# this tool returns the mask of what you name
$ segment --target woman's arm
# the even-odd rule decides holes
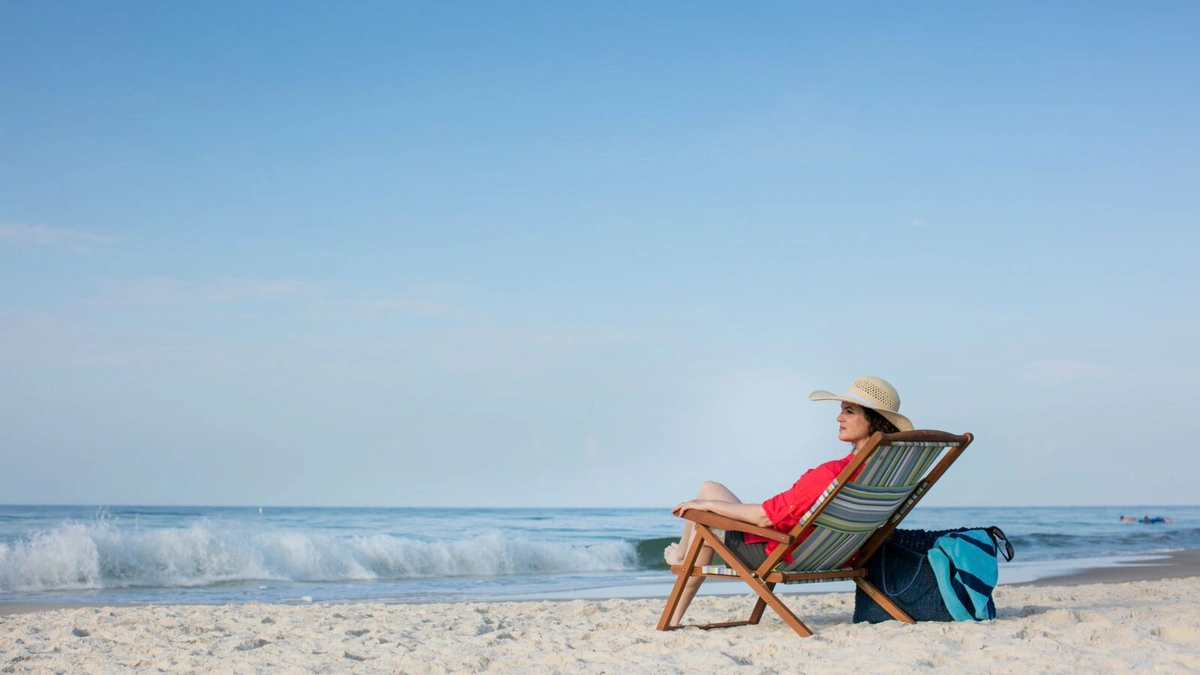
[[[714,500],[695,499],[684,502],[671,509],[674,515],[682,517],[687,511],[692,509],[707,511],[723,516],[762,527],[772,527],[773,523],[768,517],[761,504],[747,504]]]

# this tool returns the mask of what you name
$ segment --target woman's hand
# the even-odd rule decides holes
[[[700,500],[696,499],[683,502],[675,506],[671,512],[678,517],[682,517],[688,510],[702,510],[706,511],[711,510],[708,506],[709,500]]]

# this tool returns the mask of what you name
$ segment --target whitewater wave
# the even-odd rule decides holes
[[[186,528],[128,530],[103,520],[92,523],[67,522],[9,543],[0,543],[0,592],[21,592],[143,587],[190,587],[244,581],[322,582],[388,580],[464,576],[533,575],[638,570],[638,548],[631,542],[606,542],[587,544],[535,542],[491,531],[463,540],[433,542],[381,534],[339,537],[315,532],[285,530],[246,534],[199,521]]]

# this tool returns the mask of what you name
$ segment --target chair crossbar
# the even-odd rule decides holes
[[[838,570],[829,570],[818,572],[792,572],[778,571],[769,573],[762,577],[763,581],[776,583],[793,584],[814,583],[835,580],[849,580],[860,577],[864,577],[867,572],[863,569],[856,569],[848,567]],[[730,567],[723,565],[708,565],[702,566],[696,565],[691,576],[702,576],[708,578],[730,580],[739,578],[737,571]],[[672,572],[678,574],[683,566],[676,565],[671,567]]]

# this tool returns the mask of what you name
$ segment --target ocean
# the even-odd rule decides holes
[[[185,603],[431,602],[665,596],[672,578],[662,560],[661,550],[679,534],[681,523],[665,509],[303,508],[115,506],[0,506],[0,602]],[[1014,562],[1001,564],[1001,583],[1023,581],[1183,549],[1200,549],[1200,507],[1153,507],[936,508],[920,506],[904,522],[906,528],[936,529],[996,525],[1005,531],[1017,550]],[[1120,516],[1167,516],[1171,523],[1151,524],[1117,522]],[[708,583],[707,592],[741,592],[731,584]],[[799,585],[799,590],[832,590],[831,584]]]

